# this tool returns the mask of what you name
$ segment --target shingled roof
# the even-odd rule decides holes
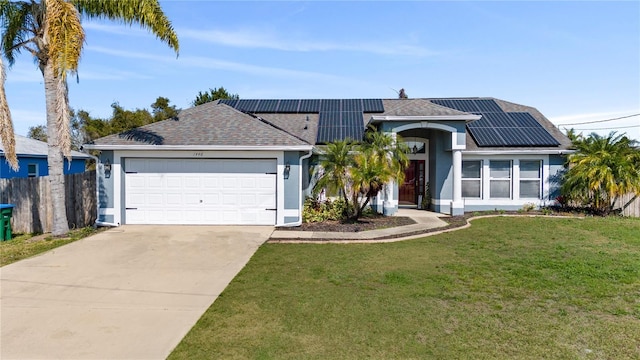
[[[241,112],[223,104],[212,102],[181,111],[175,119],[170,119],[146,125],[129,131],[100,138],[95,140],[94,145],[179,145],[228,146],[288,146],[311,145],[307,141],[264,119]]]
[[[302,111],[302,106],[289,112],[279,112],[271,107],[263,107],[267,112],[260,112],[259,107],[254,108],[259,111],[251,113],[231,107],[234,102],[215,101],[181,111],[176,119],[171,119],[147,125],[120,134],[107,136],[96,140],[95,145],[187,145],[256,146],[287,146],[314,145],[320,142],[319,129],[321,111]],[[479,100],[496,104],[505,112],[529,113],[559,144],[558,146],[536,146],[537,150],[552,149],[568,149],[571,144],[569,139],[535,108],[489,97],[476,98],[427,98],[405,99],[376,99],[379,105],[376,113],[362,112],[362,130],[373,116],[460,116],[473,114],[449,106],[445,100]],[[530,149],[530,147],[507,146],[499,147],[479,146],[467,130],[467,151],[484,150]],[[256,100],[246,99],[245,104],[297,102],[302,100]],[[339,120],[335,120],[330,126],[346,126]]]

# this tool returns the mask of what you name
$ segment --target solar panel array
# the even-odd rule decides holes
[[[241,111],[253,113],[318,113],[326,111],[340,111],[355,112],[378,113],[384,112],[383,104],[381,99],[298,99],[268,100],[246,99],[235,100],[223,99],[220,102]]]
[[[467,128],[479,147],[496,146],[529,146],[533,147],[544,146],[557,146],[561,144],[528,112],[504,112],[493,99],[432,99],[433,103],[466,112],[481,115],[481,119],[468,123]]]
[[[319,117],[318,132],[316,140],[317,143],[327,143],[338,140],[343,140],[348,138],[354,140],[362,140],[364,133],[363,113],[359,111],[324,111],[319,113]]]

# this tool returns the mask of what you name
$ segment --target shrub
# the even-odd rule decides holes
[[[329,220],[340,220],[344,219],[347,213],[347,207],[345,201],[342,199],[319,201],[317,198],[309,197],[305,199],[303,207],[303,222],[321,222]]]

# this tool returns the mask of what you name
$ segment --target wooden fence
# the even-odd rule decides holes
[[[623,216],[636,217],[640,217],[640,197],[637,197],[622,213]],[[628,194],[621,197],[616,203],[615,208],[619,208],[623,206],[633,198],[635,194]]]
[[[12,220],[12,229],[14,233],[45,233],[51,231],[53,219],[50,192],[49,177],[0,179],[0,203],[9,203],[14,205]],[[66,212],[70,228],[78,228],[93,225],[96,219],[97,200],[96,195],[96,171],[88,171],[84,173],[65,175],[66,199]]]

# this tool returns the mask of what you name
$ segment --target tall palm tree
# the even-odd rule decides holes
[[[70,159],[70,148],[71,144],[69,128],[70,116],[66,75],[77,71],[84,42],[84,32],[80,21],[81,17],[92,18],[104,18],[121,22],[129,25],[136,23],[152,32],[159,39],[177,52],[179,48],[177,36],[157,0],[29,0],[5,2],[0,13],[2,28],[2,52],[10,66],[14,63],[16,55],[23,49],[32,55],[44,77],[48,139],[48,161],[53,209],[53,236],[60,236],[69,232],[65,206],[65,191],[63,171],[63,155]]]
[[[636,146],[636,142],[625,136],[612,132],[607,136],[601,136],[595,133],[585,138],[577,135],[573,142],[576,152],[568,157],[568,169],[564,176],[564,181],[562,187],[563,194],[570,199],[581,203],[600,213],[607,214],[613,210],[616,203],[620,196],[630,193],[640,196],[640,150]]]

